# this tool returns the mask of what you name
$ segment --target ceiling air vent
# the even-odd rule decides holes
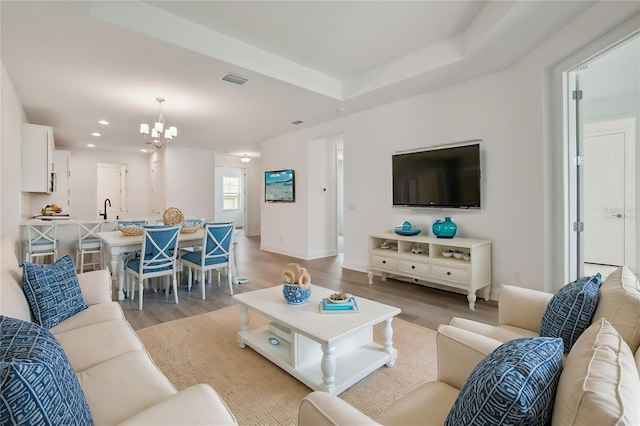
[[[294,121],[290,124],[298,125],[303,123],[303,121],[299,120],[295,120],[297,121]]]
[[[232,83],[240,85],[244,85],[245,83],[249,81],[250,80],[246,78],[235,74],[229,73],[227,73],[223,78],[222,76],[222,80]]]

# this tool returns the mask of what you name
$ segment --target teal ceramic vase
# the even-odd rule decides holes
[[[457,232],[457,228],[456,224],[452,222],[450,217],[445,217],[445,221],[437,220],[433,223],[432,228],[433,233],[439,238],[453,238]]]

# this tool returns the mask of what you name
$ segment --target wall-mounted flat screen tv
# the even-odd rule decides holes
[[[293,169],[284,169],[286,170],[269,171],[265,172],[265,202],[295,202],[295,177]]]
[[[481,194],[480,147],[478,143],[467,145],[394,154],[392,158],[393,193],[393,206],[421,207],[460,208],[480,208]]]

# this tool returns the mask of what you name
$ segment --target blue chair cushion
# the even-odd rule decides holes
[[[546,308],[541,321],[540,332],[540,337],[558,337],[563,339],[565,352],[569,352],[575,342],[590,325],[599,300],[600,286],[602,282],[601,276],[599,272],[596,275],[579,279],[564,286],[552,297]]]
[[[36,240],[38,241],[33,241],[31,242],[32,246],[41,246],[48,245],[53,246],[54,244],[54,242],[46,240]],[[60,241],[56,240],[55,240],[57,244]]]
[[[35,264],[28,262],[23,262],[23,270],[22,279],[23,289],[35,318],[42,327],[49,329],[88,307],[83,299],[74,264],[70,256],[66,255],[52,264]]]
[[[197,265],[200,265],[202,261],[202,251],[193,251],[195,252],[188,253],[182,256],[181,260],[182,259]],[[206,259],[205,266],[210,266],[224,263],[228,262],[228,256],[220,256],[222,257],[210,258]]]
[[[86,399],[76,375],[59,343],[49,331],[35,324],[0,315],[0,425],[91,425],[93,421]]]
[[[562,368],[563,354],[563,341],[558,338],[536,337],[517,339],[504,343],[481,361],[474,369],[464,384],[445,422],[446,426],[527,425],[538,425],[543,426],[550,422],[555,395]]]

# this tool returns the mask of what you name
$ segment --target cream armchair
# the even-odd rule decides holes
[[[503,285],[500,290],[498,306],[498,325],[494,326],[463,318],[453,318],[449,324],[454,327],[474,332],[502,342],[524,337],[536,337],[540,335],[540,326],[544,312],[553,294],[509,285]]]
[[[463,384],[475,366],[488,354],[499,346],[501,342],[461,329],[447,325],[442,325],[436,335],[438,364],[437,381],[424,384],[395,402],[382,413],[373,420],[339,398],[324,392],[314,392],[306,396],[301,402],[299,410],[298,424],[320,426],[327,425],[378,425],[443,424]]]

